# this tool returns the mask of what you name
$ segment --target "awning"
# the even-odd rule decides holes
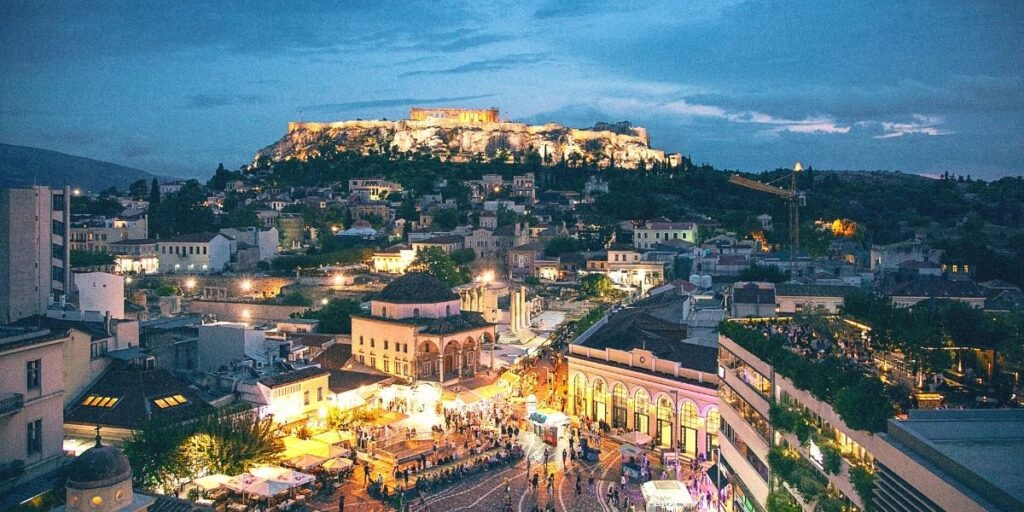
[[[337,458],[328,460],[322,464],[323,468],[330,471],[340,471],[348,468],[353,466],[353,462],[349,459],[345,458]]]
[[[232,479],[230,476],[222,474],[213,474],[195,479],[193,483],[204,490],[211,490],[216,489]]]
[[[695,503],[687,488],[683,483],[675,480],[658,480],[646,482],[642,484],[641,488],[644,499],[648,506],[653,506],[671,509],[683,509],[687,507],[693,507]]]
[[[651,444],[652,438],[650,435],[636,431],[632,431],[618,437],[622,442],[638,446],[645,446]]]
[[[304,470],[320,465],[327,460],[326,458],[308,454],[303,454],[287,460],[287,464],[296,468]]]

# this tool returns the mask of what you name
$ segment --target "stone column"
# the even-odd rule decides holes
[[[441,346],[439,352],[439,357],[438,361],[439,367],[439,383],[444,383],[444,359],[445,355],[444,340],[442,339],[440,340]]]

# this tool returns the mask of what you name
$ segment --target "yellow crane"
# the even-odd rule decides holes
[[[805,194],[799,191],[797,187],[798,174],[804,170],[800,162],[796,162],[793,172],[774,181],[780,181],[790,177],[790,189],[785,189],[771,184],[753,180],[734,174],[730,176],[729,181],[734,184],[755,190],[772,194],[782,197],[787,203],[789,208],[790,262],[791,279],[796,277],[795,257],[799,249],[799,207],[805,205],[806,198]]]

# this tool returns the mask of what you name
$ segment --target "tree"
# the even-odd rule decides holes
[[[95,266],[110,265],[114,263],[114,258],[111,254],[103,252],[97,252],[78,250],[70,250],[71,267],[88,267]]]
[[[432,222],[432,226],[440,230],[448,231],[453,229],[458,226],[459,220],[459,211],[453,208],[446,208],[444,209],[436,210],[433,215]]]
[[[362,312],[358,302],[350,299],[334,299],[322,308],[318,310],[309,310],[299,314],[293,313],[292,318],[316,319],[320,321],[319,331],[323,333],[334,334],[351,334],[351,316]]]
[[[151,206],[159,203],[161,198],[159,184],[156,178],[152,178],[151,187],[149,193],[149,197],[148,201]]]
[[[555,257],[561,254],[579,250],[579,242],[573,238],[563,237],[557,237],[550,240],[546,245],[544,251],[544,255],[548,257]]]
[[[762,265],[752,264],[741,272],[737,279],[741,281],[756,281],[778,283],[788,280],[788,275],[782,271],[777,267],[773,265]]]
[[[437,247],[429,247],[418,252],[413,262],[410,266],[410,270],[421,271],[427,272],[444,281],[447,285],[452,287],[467,283],[470,279],[468,270],[465,266],[460,267],[441,249]]]
[[[170,423],[155,421],[149,421],[124,442],[123,450],[131,465],[133,472],[133,483],[136,488],[153,489],[170,484],[177,478],[189,475],[188,465],[180,448],[190,433],[188,429],[177,423]]]
[[[131,183],[129,187],[129,195],[134,199],[139,200],[144,199],[149,191],[149,189],[145,179],[140,179]]]
[[[593,297],[599,298],[605,296],[614,289],[612,281],[604,274],[590,274],[585,276],[581,279],[580,290],[580,298]]]

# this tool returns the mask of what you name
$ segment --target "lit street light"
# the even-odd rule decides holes
[[[325,297],[326,298],[321,299],[321,304],[325,306],[329,304],[329,299]]]
[[[246,292],[250,291],[252,288],[252,283],[250,280],[246,279],[241,282],[241,289]]]
[[[191,278],[187,279],[185,283],[185,287],[190,290],[193,290],[197,284],[195,279]]]

